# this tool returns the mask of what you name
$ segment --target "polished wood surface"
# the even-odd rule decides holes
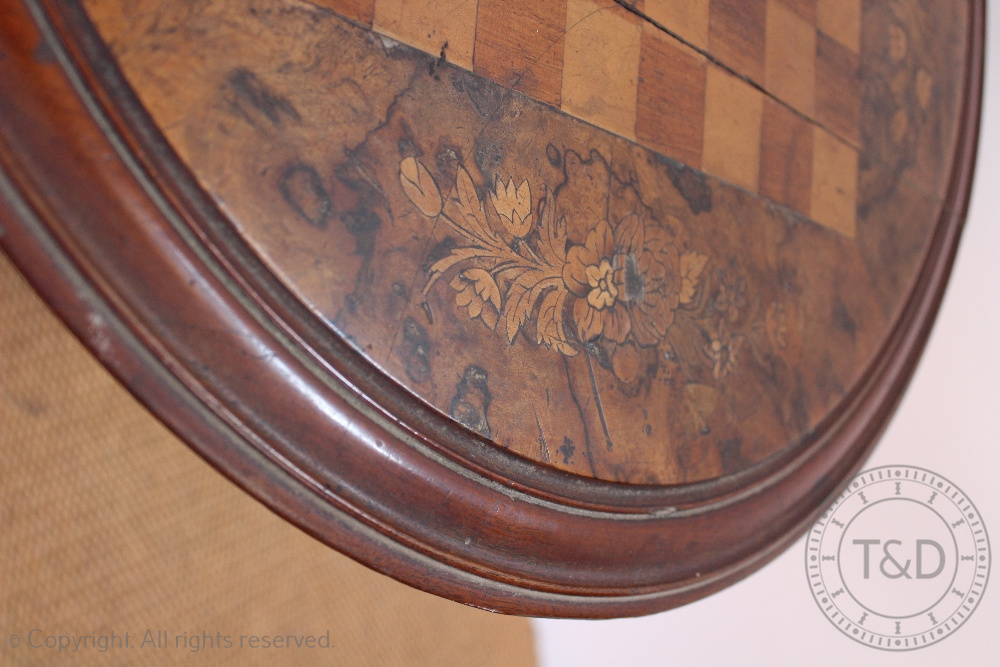
[[[553,2],[483,0],[462,3],[323,0],[317,3],[382,34],[476,73],[681,162],[767,196],[802,215],[850,234],[854,225],[856,166],[860,142],[862,1],[770,0],[637,0],[557,0]],[[804,121],[820,139],[846,144],[844,165],[812,191],[811,167],[804,172],[805,188],[784,197],[763,191],[763,181],[776,175],[759,171],[761,153],[783,144],[772,134],[761,134],[762,106],[766,97]],[[794,158],[811,159],[812,148],[802,145]],[[840,198],[839,207],[829,209],[830,198]],[[822,165],[827,155],[815,158]]]
[[[982,49],[982,4],[912,0],[889,5],[812,2],[565,3],[565,13],[513,2],[516,30],[489,29],[504,13],[485,0],[435,15],[431,3],[261,1],[183,4],[159,2],[34,0],[5,7],[0,73],[5,249],[105,364],[208,460],[284,515],[351,556],[414,585],[472,604],[515,613],[598,616],[647,613],[709,594],[754,570],[794,539],[864,459],[909,377],[939,301],[967,203],[978,123]],[[536,76],[516,78],[499,64],[512,52],[540,65]],[[552,47],[538,53],[525,24]],[[797,49],[816,55],[810,63],[789,62]],[[636,39],[612,49],[623,33]]]
[[[249,1],[182,9],[160,0],[90,0],[87,6],[144,104],[197,178],[273,272],[336,332],[418,397],[506,450],[551,466],[594,478],[634,484],[670,484],[716,479],[752,468],[801,443],[831,413],[874,360],[919,269],[940,201],[906,180],[867,190],[859,207],[860,2],[838,3],[834,18],[789,7],[782,1],[694,3],[664,25],[645,17],[645,8],[571,0],[558,17],[537,15],[534,2],[513,3],[525,35],[475,51],[480,59],[519,53],[524,40],[561,53],[561,111],[469,74],[482,69],[471,48],[494,35],[512,36],[488,1],[477,4],[375,2],[372,32],[309,4],[287,2],[280,17]],[[921,117],[911,139],[934,157],[930,191],[940,191],[953,148],[968,6],[945,2],[919,16],[934,20],[940,35],[902,48],[900,68],[873,38],[864,53],[866,138],[897,121],[890,111],[917,101]],[[831,88],[813,62],[828,52],[842,55],[831,76],[850,88],[823,99],[849,110],[854,129],[841,137],[814,118],[837,109],[815,103],[815,90]],[[922,102],[899,96],[883,67],[897,78],[926,79],[934,94]],[[707,22],[708,50],[699,51],[670,32],[698,17]],[[890,18],[872,10],[867,21],[917,34],[924,26],[905,13]],[[691,144],[657,154],[644,147],[687,136],[676,127],[694,123]],[[540,26],[563,23],[558,39],[528,36]],[[863,176],[892,166],[868,152]],[[497,81],[520,87],[506,72],[490,71]],[[382,35],[417,45],[427,54],[382,39]],[[884,244],[906,240],[907,246],[884,253]]]

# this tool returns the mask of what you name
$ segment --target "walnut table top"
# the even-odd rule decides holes
[[[485,608],[536,615],[601,616],[648,613],[707,595],[758,568],[803,531],[862,463],[901,395],[933,321],[964,219],[975,153],[981,90],[984,4],[981,0],[552,0],[253,0],[174,2],[163,0],[11,0],[0,27],[0,182],[5,198],[3,247],[66,321],[119,378],[212,464],[303,529],[378,570],[424,589]]]

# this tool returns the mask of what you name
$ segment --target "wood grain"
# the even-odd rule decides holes
[[[762,127],[763,136],[760,173],[760,191],[762,195],[793,210],[810,210],[812,204],[813,160],[814,128],[809,122],[780,103],[767,99],[764,104]]]
[[[702,166],[702,146],[704,138],[705,100],[707,62],[705,58],[686,49],[674,39],[647,24],[643,31],[639,78],[636,135],[638,141],[664,155],[671,156],[696,169]]]
[[[860,145],[860,121],[862,86],[860,67],[860,58],[857,54],[823,33],[819,33],[816,44],[816,119],[821,124],[856,147]]]
[[[755,191],[759,180],[761,136],[764,96],[760,91],[742,80],[715,66],[709,66],[707,74],[703,163],[706,171],[751,191]]]
[[[816,0],[816,7],[817,27],[825,34],[835,39],[847,48],[855,52],[860,52],[860,38],[862,18],[862,0]]]
[[[817,0],[773,0],[782,4],[789,9],[797,14],[798,16],[809,24],[815,26],[817,23]]]
[[[477,13],[477,3],[466,0],[375,0],[373,27],[382,33],[450,61],[467,69],[473,69]]]
[[[858,220],[856,211],[858,172],[858,154],[857,150],[825,130],[815,127],[813,141],[813,168],[811,216],[819,222],[846,235],[854,237]]]
[[[815,117],[817,80],[816,69],[817,47],[817,32],[815,26],[788,8],[779,0],[769,0],[767,5],[766,26],[766,45],[764,83],[767,90],[775,96],[809,118]]]
[[[710,0],[710,30],[709,51],[720,61],[740,75],[759,83],[764,81],[766,46],[767,4],[768,0]]]
[[[368,26],[372,26],[374,18],[375,4],[376,0],[312,0],[313,3],[319,6],[328,8],[347,18]]]
[[[430,70],[449,60],[487,78],[652,149],[665,157],[728,179],[728,171],[713,172],[714,162],[701,163],[705,100],[702,73],[690,63],[710,61],[856,147],[860,145],[860,91],[858,26],[860,5],[855,2],[818,6],[816,0],[756,0],[750,3],[721,0],[648,1],[576,0],[568,9],[566,1],[539,3],[528,0],[471,0],[457,13],[441,4],[404,4],[386,0],[373,29],[437,58]],[[373,2],[331,1],[319,4],[361,24],[372,24]],[[474,44],[459,40],[459,50],[450,56],[441,50],[450,31],[472,34],[469,21],[475,13]],[[785,147],[777,135],[761,134],[758,153],[778,154]],[[753,174],[745,168],[737,184],[752,191]],[[792,209],[808,218],[811,206]],[[772,139],[780,140],[774,147],[764,144]],[[663,68],[673,62],[677,70]],[[636,41],[638,25],[643,35]]]
[[[613,0],[567,0],[565,47],[562,87],[562,109],[570,114],[628,138],[634,138],[642,29],[638,19],[624,12]]]
[[[642,7],[643,13],[656,23],[666,27],[682,39],[700,49],[709,49],[709,14],[710,0],[645,0]]]
[[[479,0],[476,35],[475,72],[492,80],[524,93],[533,98],[556,107],[560,107],[563,78],[564,36],[566,28],[567,12],[565,0],[555,0],[548,2],[518,3],[506,0]]]
[[[290,0],[270,13],[240,2],[185,6],[91,1],[127,82],[75,4],[37,0],[33,13],[13,2],[1,26],[8,56],[0,62],[0,163],[5,201],[3,246],[105,363],[212,463],[314,535],[386,573],[432,591],[487,608],[531,614],[602,615],[646,613],[705,595],[749,573],[796,538],[862,462],[900,395],[928,333],[955,249],[970,186],[980,98],[983,7],[965,18],[944,7],[932,37],[910,42],[902,59],[877,49],[864,52],[863,134],[862,197],[855,238],[807,222],[745,191],[404,46],[386,42],[328,12]],[[531,308],[503,308],[530,298],[492,257],[561,269]],[[892,134],[895,96],[881,84],[900,70],[916,88],[912,135]],[[925,161],[929,135],[952,138],[941,183],[920,187],[938,163]],[[834,136],[813,137],[834,166],[854,150]],[[959,102],[947,101],[940,81],[964,80]],[[937,39],[964,29],[966,38],[941,51]],[[821,177],[837,193],[841,170]],[[176,60],[166,73],[157,67],[166,52]],[[56,59],[36,49],[43,34]]]

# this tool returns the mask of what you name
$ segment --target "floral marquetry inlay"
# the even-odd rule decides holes
[[[757,569],[795,540],[869,455],[913,373],[947,283],[971,190],[982,88],[986,0],[467,0],[83,0],[10,0],[0,23],[0,201],[3,250],[106,366],[211,465],[309,534],[386,575],[476,607],[520,614],[606,617],[657,612],[714,592]]]
[[[583,240],[568,238],[566,215],[548,184],[534,189],[544,193],[533,202],[531,182],[497,177],[486,204],[467,169],[459,165],[453,196],[445,197],[424,164],[409,156],[400,162],[400,183],[407,197],[423,215],[444,221],[464,242],[432,265],[424,291],[426,295],[444,274],[455,273],[450,285],[456,291],[455,304],[490,329],[501,332],[512,345],[518,335],[570,357],[599,348],[611,361],[616,376],[623,382],[633,382],[640,349],[668,359],[676,356],[666,336],[676,321],[705,339],[704,354],[712,366],[714,379],[721,379],[736,369],[736,351],[743,337],[730,335],[725,319],[739,315],[734,297],[723,283],[711,301],[700,297],[701,276],[710,258],[695,250],[679,250],[670,231],[633,211],[616,220],[595,220]],[[677,317],[679,307],[685,315]]]
[[[127,75],[169,141],[256,256],[331,336],[347,342],[375,375],[437,411],[477,454],[498,449],[581,476],[631,484],[672,484],[720,479],[766,463],[806,443],[871,368],[919,272],[955,126],[952,60],[963,20],[957,8],[936,17],[941,29],[921,39],[928,16],[924,0],[866,6],[860,41],[821,16],[782,7],[781,21],[756,20],[757,60],[744,62],[748,49],[721,50],[742,60],[708,59],[695,47],[726,45],[739,3],[712,3],[700,30],[682,43],[658,26],[682,25],[652,8],[613,3],[567,34],[568,17],[590,3],[533,3],[531,16],[508,26],[526,61],[516,72],[503,70],[497,31],[478,26],[471,72],[457,40],[411,45],[401,29],[425,24],[349,15],[295,0],[238,0],[143,11],[154,0],[105,0],[99,22]],[[612,89],[594,66],[623,34],[605,27],[631,25],[634,112],[623,131],[602,124],[598,102]],[[812,67],[776,68],[785,47],[815,54]],[[190,66],[164,71],[159,65],[162,53],[184,53]],[[480,1],[477,22],[506,15],[499,3]],[[441,29],[467,31],[456,16]],[[743,164],[739,175],[713,168]]]

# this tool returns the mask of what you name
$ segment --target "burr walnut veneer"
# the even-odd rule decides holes
[[[458,601],[510,613],[576,616],[635,615],[679,605],[724,587],[761,566],[797,537],[859,468],[896,405],[925,341],[946,281],[966,210],[977,139],[982,72],[984,4],[981,0],[414,0],[5,0],[0,7],[0,176],[3,249],[102,362],[201,455],[243,488],[317,538],[388,575]]]

